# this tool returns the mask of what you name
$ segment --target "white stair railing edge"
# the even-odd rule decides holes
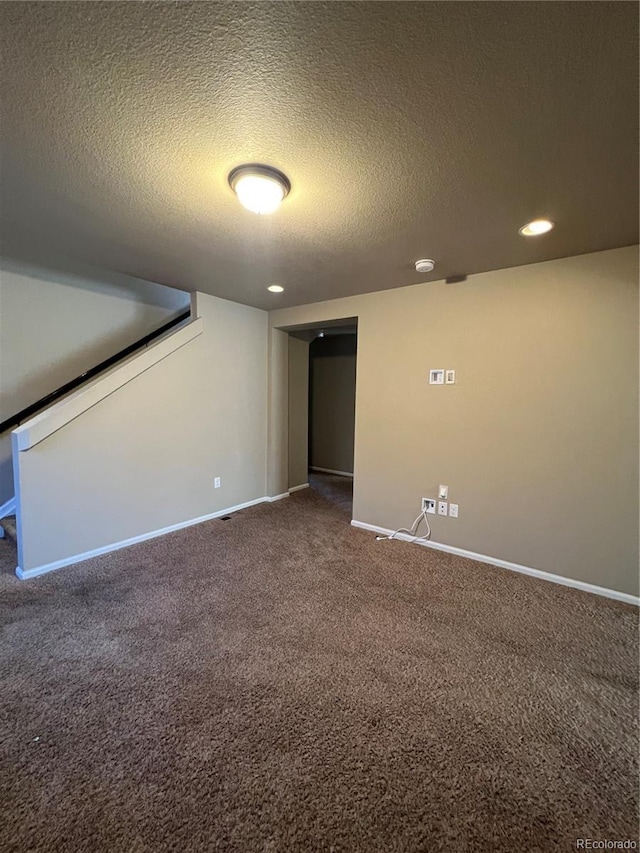
[[[53,405],[24,423],[12,431],[12,441],[19,451],[25,451],[33,447],[121,387],[204,332],[202,318],[197,318],[175,332],[160,340],[98,377],[94,381]]]

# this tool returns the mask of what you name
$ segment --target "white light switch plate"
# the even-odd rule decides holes
[[[445,375],[445,384],[455,384],[456,380],[456,370],[446,370]]]
[[[458,514],[459,508],[458,504],[452,503],[449,506],[449,516],[454,518],[458,518]]]
[[[219,477],[215,477],[214,482],[214,488],[216,489],[221,487],[221,478]]]
[[[448,498],[448,486],[446,485],[440,485],[439,488],[439,498],[445,500]]]
[[[441,385],[445,383],[445,373],[444,369],[431,369],[429,373],[429,383],[432,384]]]

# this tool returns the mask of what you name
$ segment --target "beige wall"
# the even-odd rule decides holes
[[[419,511],[421,496],[435,496],[438,483],[448,484],[450,499],[460,505],[460,518],[433,518],[433,540],[634,595],[638,588],[638,249],[626,248],[471,276],[461,284],[436,282],[271,312],[270,325],[279,328],[357,315],[358,335],[354,503],[353,518],[392,529],[411,522]],[[451,368],[457,371],[456,386],[429,386],[428,368]],[[270,476],[277,478],[278,461],[270,455]]]
[[[309,341],[289,335],[288,348],[288,487],[292,488],[308,483],[308,405],[309,383]]]
[[[204,323],[204,333],[153,366],[28,451],[20,453],[20,480],[22,511],[22,570],[28,570],[265,496],[267,429],[267,313],[198,293],[198,312]],[[214,489],[214,477],[222,477],[221,489]]]
[[[267,373],[268,377],[267,456],[265,463],[267,482],[267,496],[274,497],[287,494],[289,486],[288,462],[289,454],[288,427],[288,399],[289,335],[277,329],[270,329],[268,335],[268,354]],[[267,466],[267,460],[271,460],[272,464]]]
[[[112,276],[106,281],[80,279],[51,272],[27,271],[6,267],[0,270],[0,421],[4,420],[161,325],[189,305],[189,295],[163,286],[123,276]],[[0,504],[14,494],[9,435],[0,436]]]
[[[356,335],[339,335],[315,338],[310,349],[310,415],[311,423],[310,466],[353,474],[355,412],[356,354]]]

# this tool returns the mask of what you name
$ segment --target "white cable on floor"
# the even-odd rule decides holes
[[[387,540],[393,540],[396,535],[400,533],[405,533],[413,537],[412,542],[428,540],[431,536],[431,530],[425,508],[415,520],[411,528],[412,529],[400,528],[389,535],[383,536],[376,536],[376,541]],[[417,537],[417,531],[422,520],[426,523],[427,532],[423,536]]]

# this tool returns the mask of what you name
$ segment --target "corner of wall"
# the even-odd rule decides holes
[[[198,318],[200,316],[199,312],[198,299],[198,292],[191,292],[190,297],[190,308],[192,319]]]

